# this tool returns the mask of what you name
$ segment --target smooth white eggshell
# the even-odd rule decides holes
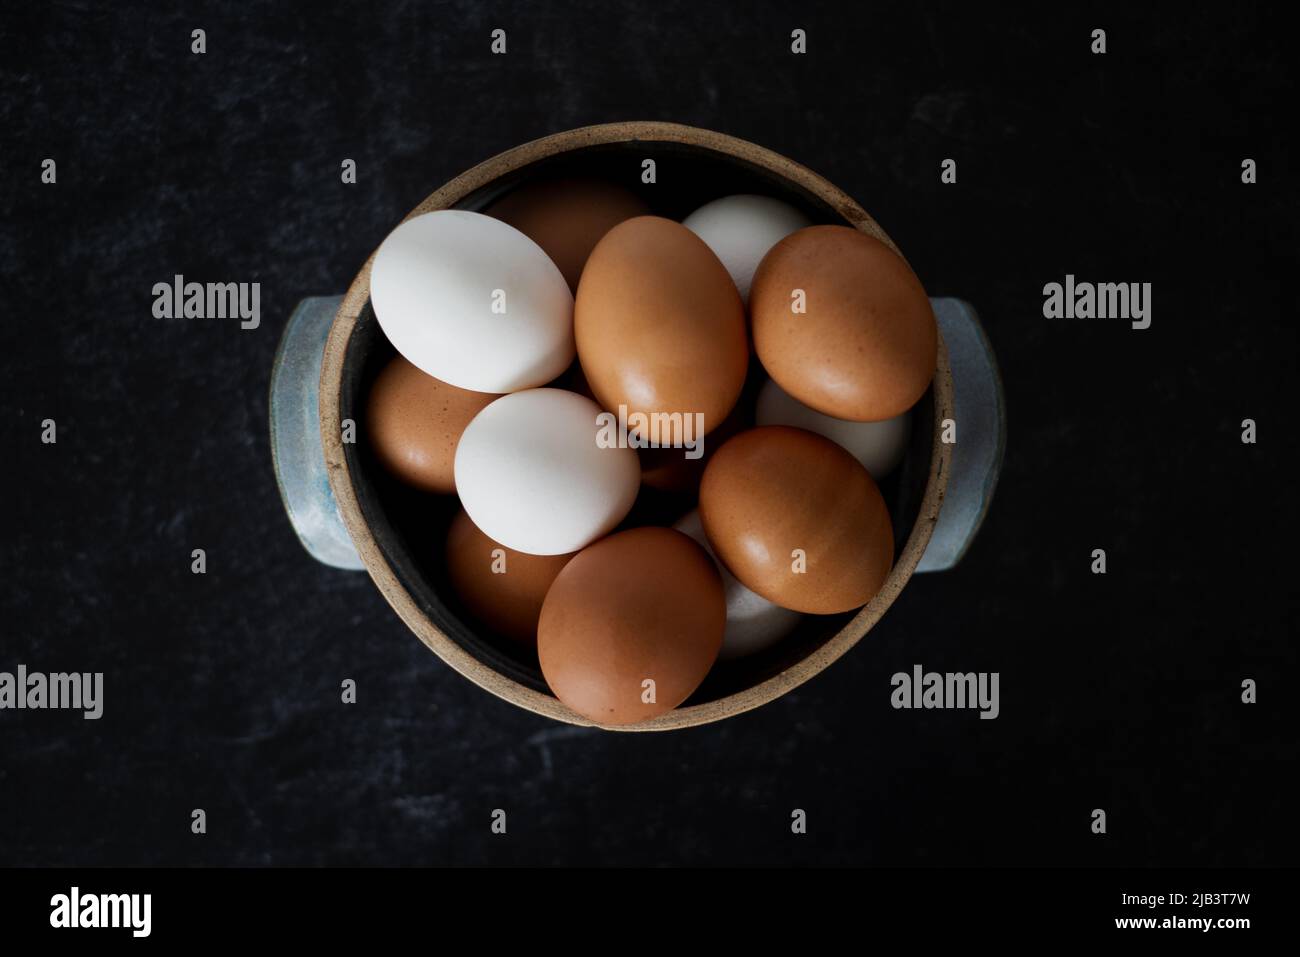
[[[397,227],[379,247],[370,272],[370,296],[377,320],[396,350],[422,371],[454,386],[473,391],[503,393],[534,387],[552,380],[569,366],[575,355],[572,294],[559,269],[535,242],[505,222],[475,212],[443,210],[417,216]],[[495,290],[504,291],[505,314],[493,312]]]
[[[704,532],[698,509],[692,511],[675,523],[674,528],[692,538],[706,550],[717,565],[723,581],[727,614],[720,659],[733,659],[759,651],[770,646],[791,632],[802,617],[800,613],[778,606],[755,593],[739,582],[716,558]]]
[[[461,434],[454,461],[455,486],[467,514],[483,533],[509,548],[530,554],[553,555],[577,551],[612,530],[630,510],[641,484],[638,454],[630,448],[602,447],[597,443],[599,407],[585,396],[550,388],[528,390],[503,396],[482,409]]]
[[[683,224],[702,239],[720,259],[735,282],[743,300],[747,303],[754,273],[762,259],[773,246],[788,235],[812,224],[808,218],[789,204],[773,198],[749,194],[736,194],[712,201],[698,208],[684,220]]]
[[[758,426],[782,425],[800,428],[819,434],[837,443],[861,462],[876,481],[884,478],[900,463],[905,453],[910,433],[910,412],[879,422],[861,422],[845,420],[825,415],[804,405],[780,388],[774,380],[769,379],[760,390],[756,405],[755,421]]]

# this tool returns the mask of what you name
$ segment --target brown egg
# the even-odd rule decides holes
[[[849,453],[829,439],[804,430],[777,425],[745,431],[722,446],[711,459],[701,482],[699,510],[705,533],[717,557],[743,585],[777,605],[805,613],[828,614],[852,610],[867,603],[880,589],[893,565],[893,533],[886,504],[867,470]]]
[[[592,179],[559,179],[528,184],[511,192],[488,208],[486,213],[517,228],[540,246],[557,265],[572,290],[576,290],[584,265],[597,242],[614,226],[623,221],[649,212],[647,205],[633,193],[614,184]]]
[[[785,391],[809,407],[830,416],[857,421],[876,421],[891,418],[909,409],[923,395],[936,370],[938,331],[927,294],[907,264],[883,242],[846,226],[812,226],[792,233],[771,249],[756,270],[750,300],[755,348],[764,368]],[[796,290],[802,290],[806,312],[796,312]]]
[[[490,628],[510,638],[531,646],[536,644],[538,619],[548,590],[556,577],[574,555],[541,556],[523,553],[506,548],[484,534],[462,508],[453,519],[448,530],[445,551],[446,569],[454,590],[469,611]]]
[[[719,425],[735,405],[747,373],[748,348],[743,307],[735,285],[721,262],[702,240],[679,223],[647,215],[629,220],[613,228],[594,248],[579,285],[575,302],[575,335],[580,362],[600,406],[616,414],[625,405],[632,430],[640,431],[636,416],[702,415],[705,432]]]
[[[699,686],[717,657],[725,628],[726,610],[722,581],[708,554],[686,535],[668,528],[644,527],[613,534],[581,550],[558,575],[543,604],[538,630],[539,656],[543,673],[554,694],[572,710],[600,725],[625,725],[653,718],[676,707]]]
[[[454,458],[461,434],[475,415],[499,396],[460,389],[426,374],[399,355],[382,370],[371,388],[366,409],[366,428],[371,446],[384,468],[406,483],[426,491],[445,494],[454,493]]]

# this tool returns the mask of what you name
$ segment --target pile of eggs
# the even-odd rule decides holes
[[[798,210],[776,198],[735,194],[708,203],[680,222],[657,216],[630,190],[595,179],[567,179],[525,184],[480,213],[447,209],[412,217],[387,236],[371,263],[370,290],[374,315],[398,354],[377,376],[367,397],[364,432],[379,463],[400,481],[428,494],[460,497],[442,547],[448,579],[464,609],[487,630],[534,650],[552,693],[573,711],[602,726],[646,721],[682,704],[719,660],[755,653],[789,636],[804,616],[848,612],[870,602],[890,573],[896,547],[889,512],[876,483],[902,460],[912,408],[932,381],[938,333],[927,295],[907,264],[883,242],[848,226],[814,225]],[[671,527],[627,520],[640,495],[673,495],[681,507]]]

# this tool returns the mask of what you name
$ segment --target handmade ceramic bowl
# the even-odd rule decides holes
[[[456,499],[416,494],[390,479],[356,435],[369,385],[393,353],[370,308],[371,255],[344,296],[303,300],[287,326],[273,369],[271,400],[272,449],[285,506],[307,551],[330,566],[367,570],[383,596],[416,636],[450,666],[484,689],[514,704],[559,721],[590,725],[549,693],[533,653],[478,626],[461,608],[441,566],[445,528],[457,507]],[[768,703],[815,676],[858,643],[887,610],[915,572],[949,568],[961,558],[986,513],[1001,462],[1004,428],[1001,390],[993,357],[973,308],[957,299],[933,299],[941,336],[932,385],[913,411],[912,441],[901,467],[881,485],[894,519],[896,562],[882,589],[865,608],[837,616],[806,616],[797,631],[761,653],[718,663],[698,691],[680,707],[657,718],[617,730],[669,730],[717,721]],[[898,248],[856,201],[810,170],[768,149],[711,131],[660,122],[629,122],[582,128],[547,137],[509,150],[452,179],[414,208],[408,216],[449,208],[481,211],[509,190],[538,177],[590,174],[638,188],[655,213],[679,219],[711,198],[745,192],[776,196],[799,208],[816,223],[848,224]],[[670,498],[644,506],[646,519],[669,525],[684,506]],[[957,444],[944,443],[942,424],[959,418]],[[644,159],[656,160],[657,183],[640,182]]]

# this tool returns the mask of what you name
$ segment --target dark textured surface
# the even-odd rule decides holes
[[[467,2],[289,13],[269,4],[237,3],[174,15],[68,2],[0,13],[0,262],[4,263],[3,584],[0,588],[0,669],[105,671],[105,717],[96,723],[67,712],[0,712],[0,862],[30,864],[537,863],[1281,863],[1295,860],[1293,706],[1297,601],[1292,569],[1297,201],[1291,36],[1251,11],[1146,18],[995,19],[923,6],[713,10],[700,3],[661,2],[638,12],[607,3],[484,8]],[[775,704],[721,725],[668,735],[611,735],[556,726],[484,695],[440,663],[397,620],[365,576],[329,571],[305,557],[283,516],[269,464],[265,395],[276,336],[298,297],[338,292],[402,213],[455,173],[515,143],[579,124],[632,118],[679,120],[751,139],[810,165],[859,199],[904,249],[932,294],[964,296],[979,307],[1004,369],[1011,431],[1004,476],[988,524],[960,570],[915,580],[868,639],[827,673]],[[1001,718],[889,708],[889,675],[912,667],[1001,672]],[[245,333],[231,320],[154,321],[151,286],[179,271],[192,279],[262,282],[262,328]],[[1153,282],[1154,325],[1043,319],[1041,286],[1069,272],[1084,280]],[[1109,54],[1089,55],[1092,27],[1109,29]],[[488,33],[508,29],[509,55],[490,56]],[[939,184],[940,159],[958,159],[958,185]],[[809,54],[789,54],[793,26],[808,29]],[[491,809],[508,810],[509,835],[489,834]],[[1088,573],[1094,547],[1108,549],[1109,575]],[[190,575],[190,549],[207,549],[209,574]],[[1109,811],[1109,835],[1088,833],[1094,807]],[[1260,704],[1239,703],[1242,678],[1259,681]],[[1259,445],[1238,441],[1243,417],[1258,419]],[[1244,156],[1259,161],[1259,185],[1239,183]],[[40,185],[42,158],[58,160],[58,185]],[[193,807],[207,809],[209,834],[190,835]],[[39,443],[41,419],[58,421],[58,445]],[[809,834],[790,835],[794,807],[808,810]],[[358,184],[338,182],[343,157],[358,161]],[[340,705],[339,683],[355,678],[360,702]],[[194,27],[208,31],[208,53],[188,52]]]

